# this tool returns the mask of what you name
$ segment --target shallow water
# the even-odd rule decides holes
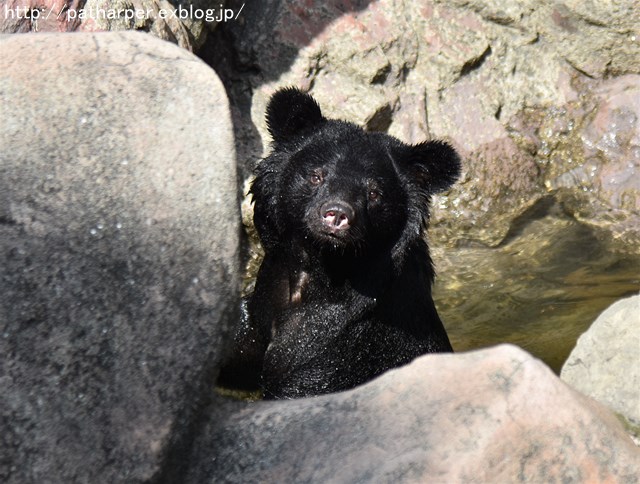
[[[455,351],[463,351],[508,342],[520,346],[547,363],[557,373],[580,337],[604,309],[617,300],[640,291],[640,255],[624,255],[610,250],[606,239],[593,230],[567,217],[549,216],[532,222],[506,244],[497,248],[480,248],[434,249],[433,256],[438,274],[434,288],[434,299]]]

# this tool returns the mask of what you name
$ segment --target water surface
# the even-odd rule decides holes
[[[516,344],[546,362],[557,373],[574,346],[577,339],[592,323],[603,310],[616,301],[640,291],[640,256],[621,254],[610,249],[606,238],[596,231],[569,218],[548,216],[532,222],[506,244],[497,248],[482,247],[433,250],[433,256],[438,274],[434,288],[434,299],[455,351],[464,351],[506,342]]]

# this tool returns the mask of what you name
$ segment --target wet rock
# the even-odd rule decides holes
[[[522,116],[512,119],[511,127],[522,148],[527,147],[533,153],[545,185],[550,192],[559,193],[566,202],[565,207],[577,219],[585,223],[608,231],[618,246],[624,245],[623,250],[639,253],[640,249],[640,179],[637,175],[640,170],[640,75],[628,75],[596,83],[590,82],[584,86],[580,99],[552,109],[537,109],[526,111]],[[530,126],[538,125],[537,129],[531,131]]]
[[[227,419],[211,421],[194,449],[193,466],[185,482],[560,482],[635,482],[640,471],[640,453],[615,419],[606,409],[568,387],[540,362],[514,346],[500,346],[488,350],[456,355],[428,355],[403,368],[391,371],[371,383],[344,393],[295,401],[229,405]]]
[[[238,219],[235,160],[227,102],[223,87],[211,69],[183,49],[141,33],[27,34],[0,38],[0,290],[0,481],[5,482],[139,482],[179,472],[186,447],[210,392],[229,322],[237,319],[238,253]]]
[[[578,390],[606,405],[620,414],[627,420],[633,433],[640,439],[640,296],[636,295],[616,302],[601,314],[592,325],[579,339],[576,346],[561,370],[561,378]]]

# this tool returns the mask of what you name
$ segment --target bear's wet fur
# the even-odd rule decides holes
[[[324,118],[315,99],[295,88],[285,88],[275,93],[267,106],[267,124],[273,140],[272,153],[259,163],[251,190],[254,202],[254,222],[265,252],[253,293],[246,301],[245,316],[232,353],[221,373],[220,385],[249,389],[261,387],[266,398],[296,398],[346,390],[373,379],[385,371],[404,364],[425,353],[453,351],[430,294],[434,272],[425,237],[431,195],[449,188],[460,175],[460,159],[452,147],[441,140],[409,145],[383,133],[367,132],[352,123]]]

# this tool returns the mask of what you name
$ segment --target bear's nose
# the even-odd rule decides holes
[[[353,221],[354,215],[353,208],[348,204],[344,202],[328,202],[321,207],[321,211],[324,225],[333,232],[348,229]]]

